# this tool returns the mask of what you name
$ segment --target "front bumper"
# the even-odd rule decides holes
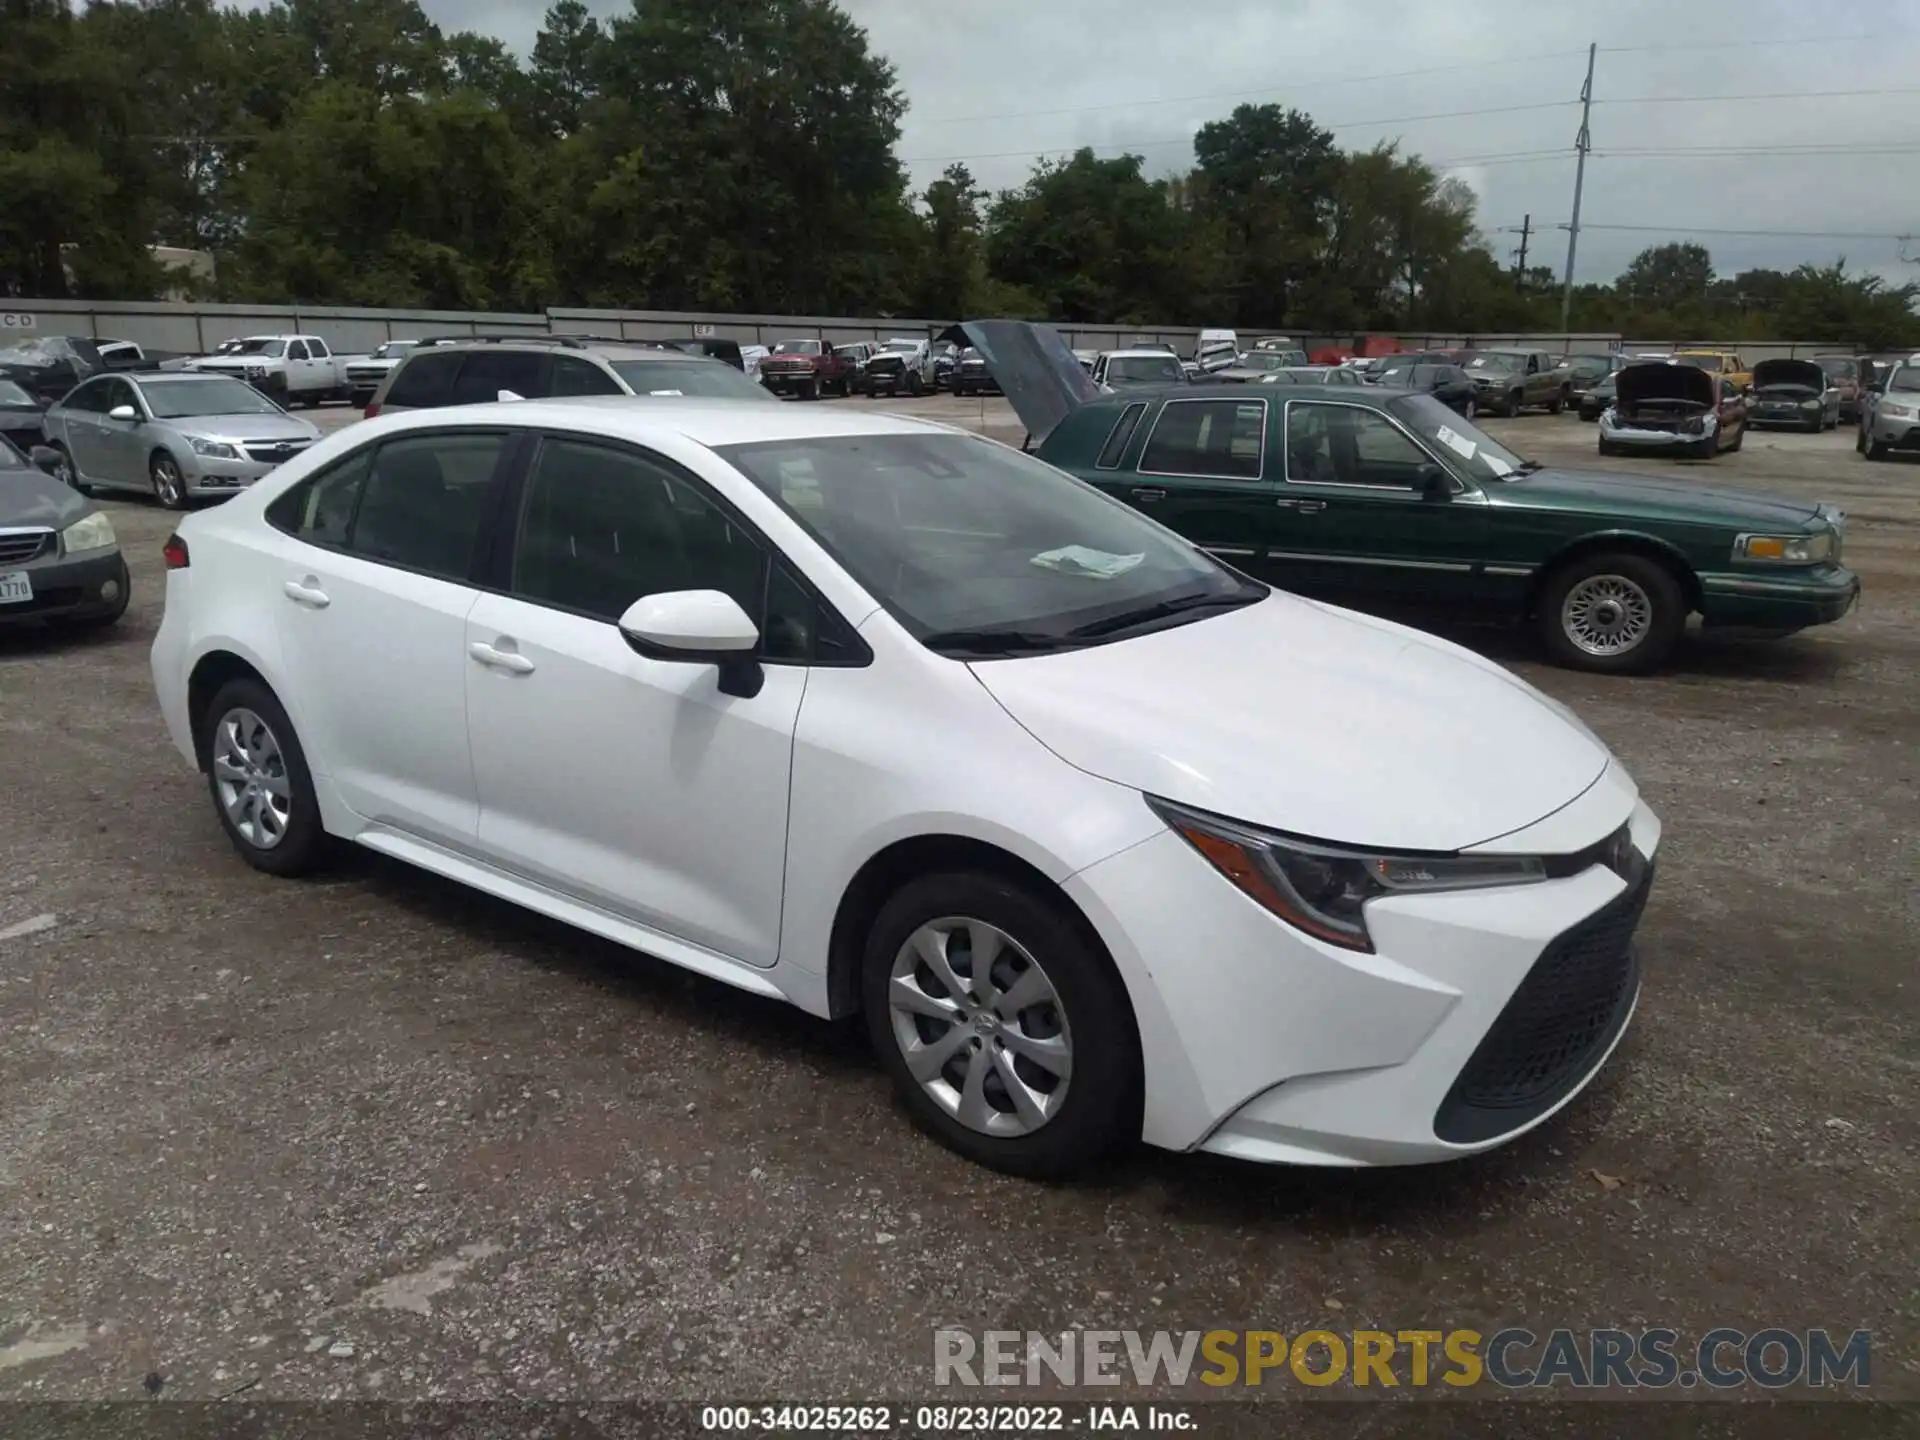
[[[235,494],[244,489],[276,468],[279,462],[225,459],[192,454],[176,457],[180,461],[183,481],[189,497],[202,498]]]
[[[1600,438],[1603,443],[1649,454],[1681,454],[1696,453],[1718,444],[1719,423],[1716,416],[1708,415],[1702,418],[1703,429],[1698,432],[1690,432],[1639,427],[1620,421],[1615,411],[1610,410],[1599,416]]]
[[[66,618],[88,619],[117,614],[126,607],[130,580],[124,557],[117,547],[70,557],[55,553],[16,565],[0,565],[0,570],[25,572],[33,589],[32,600],[0,604],[0,627],[29,621]]]
[[[1900,414],[1889,413],[1892,408],[1883,400],[1875,409],[1866,427],[1868,441],[1896,449],[1920,449],[1920,406],[1908,406],[1903,403],[1898,407]]]
[[[817,372],[810,370],[768,370],[763,362],[760,373],[761,383],[774,393],[793,393],[820,388],[822,383]]]
[[[1841,619],[1858,602],[1862,586],[1856,574],[1841,564],[1810,567],[1800,574],[1706,573],[1700,575],[1703,625],[1716,628],[1741,628],[1784,634]]]
[[[1810,423],[1825,427],[1825,406],[1807,409],[1796,403],[1777,404],[1762,402],[1750,407],[1747,422],[1750,427],[1789,426],[1806,429]]]
[[[1497,843],[1503,852],[1537,845],[1567,854],[1627,824],[1644,866],[1632,883],[1598,863],[1566,878],[1522,886],[1378,900],[1367,911],[1378,954],[1359,954],[1324,945],[1295,931],[1243,896],[1171,831],[1072,876],[1065,887],[1102,932],[1134,998],[1147,1074],[1143,1137],[1150,1143],[1274,1163],[1356,1166],[1434,1162],[1488,1150],[1541,1123],[1572,1100],[1602,1067],[1629,1021],[1638,994],[1638,961],[1631,945],[1656,857],[1661,825],[1617,766],[1611,766],[1587,793],[1537,824]]]

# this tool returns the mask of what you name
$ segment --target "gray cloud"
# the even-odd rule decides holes
[[[1497,232],[1531,215],[1538,234],[1529,261],[1562,267],[1571,202],[1578,95],[1589,41],[1600,44],[1592,128],[1578,272],[1582,280],[1612,279],[1643,246],[1689,237],[1709,246],[1719,273],[1837,259],[1897,280],[1920,279],[1920,265],[1902,264],[1897,236],[1920,232],[1920,0],[1843,7],[1800,0],[1459,0],[1445,5],[1389,0],[988,0],[842,0],[891,62],[911,103],[899,151],[921,186],[956,156],[990,189],[1019,184],[1039,150],[1061,155],[1080,145],[1137,149],[1155,174],[1190,165],[1192,131],[1243,101],[1294,104],[1331,128],[1348,148],[1394,140],[1457,173],[1480,195],[1480,223],[1503,255],[1519,237]],[[549,0],[424,0],[438,23],[497,35],[524,54]],[[1693,147],[1853,144],[1909,145],[1914,153],[1650,157],[1608,152]],[[1693,97],[1838,91],[1907,91],[1903,94],[1718,102]],[[1846,232],[1875,238],[1709,235],[1705,230]],[[1399,118],[1535,105],[1555,107],[1382,124]],[[603,16],[627,8],[610,0],[588,1]],[[1471,160],[1550,150],[1564,155]],[[1601,229],[1608,225],[1657,227],[1646,232]]]

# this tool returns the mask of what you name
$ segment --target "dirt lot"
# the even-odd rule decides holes
[[[86,644],[27,634],[0,639],[0,1398],[205,1397],[426,1397],[839,1399],[930,1394],[931,1327],[1362,1328],[1642,1325],[1873,1329],[1875,1392],[1920,1399],[1920,895],[1920,464],[1865,465],[1838,435],[1751,437],[1743,452],[1678,473],[1840,502],[1866,599],[1843,623],[1775,644],[1694,639],[1667,675],[1623,681],[1548,670],[1524,640],[1491,632],[1461,636],[1573,706],[1621,755],[1668,826],[1661,875],[1642,933],[1647,986],[1637,1022],[1604,1078],[1565,1115],[1503,1152],[1465,1164],[1393,1173],[1284,1172],[1141,1150],[1088,1184],[1044,1189],[977,1171],[915,1135],[856,1037],[368,856],[319,884],[256,875],[231,854],[198,782],[164,741],[147,672],[169,518],[146,504],[110,504],[134,569],[135,605],[116,632]],[[1489,426],[1537,459],[1593,465],[1594,430],[1564,415]],[[974,423],[1011,424],[1003,405],[935,399],[904,407]]]

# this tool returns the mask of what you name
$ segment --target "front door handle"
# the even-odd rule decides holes
[[[1324,511],[1327,507],[1326,502],[1318,500],[1300,500],[1297,505],[1298,510],[1304,513],[1315,513]]]
[[[287,597],[295,602],[314,609],[324,609],[330,605],[330,599],[320,587],[318,580],[311,575],[302,580],[285,582],[283,589]]]
[[[478,663],[514,674],[528,674],[535,669],[533,662],[516,651],[505,651],[485,642],[472,642],[469,647],[470,656]]]
[[[1168,493],[1165,489],[1156,487],[1132,488],[1130,495],[1132,499],[1145,503],[1157,502],[1166,498]]]

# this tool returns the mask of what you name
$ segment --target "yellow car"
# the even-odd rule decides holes
[[[1675,352],[1672,358],[1674,362],[1706,371],[1726,379],[1737,389],[1744,390],[1750,387],[1752,380],[1751,368],[1737,354],[1703,349],[1683,349]]]

